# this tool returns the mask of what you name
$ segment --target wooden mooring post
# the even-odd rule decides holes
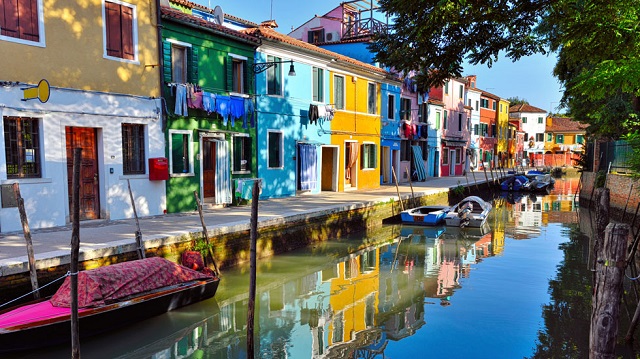
[[[405,210],[404,205],[402,199],[400,195],[398,182],[394,167],[392,165],[392,173],[394,180],[397,192],[399,203],[400,201],[401,210],[403,211]]]
[[[70,280],[71,314],[71,339],[72,359],[80,359],[79,319],[78,306],[78,282],[79,252],[80,240],[79,227],[80,190],[81,148],[75,148],[73,156],[72,198],[72,232],[71,243],[70,266]]]
[[[258,215],[258,202],[260,181],[254,181],[252,192],[251,214],[250,225],[250,283],[248,303],[247,322],[247,359],[253,359],[255,355],[254,350],[254,320],[255,306],[257,270],[257,237]]]
[[[129,179],[127,179],[128,190],[132,206],[134,216],[136,225],[135,239],[137,248],[136,252],[139,259],[145,259],[145,253],[144,244],[143,244],[141,231],[134,198]]]
[[[603,244],[596,261],[596,277],[592,302],[589,359],[613,359],[617,357],[615,349],[617,340],[621,296],[623,292],[623,282],[626,263],[626,251],[630,238],[630,228],[628,224],[618,224],[612,223],[606,226]]]
[[[203,228],[203,236],[207,247],[210,260],[213,265],[216,276],[220,276],[220,272],[214,257],[213,249],[210,242],[207,228],[205,223],[203,214],[202,209],[202,205],[197,191],[194,191],[194,195],[196,202],[202,228]],[[206,263],[206,257],[205,260]]]
[[[28,265],[33,293],[34,299],[39,299],[40,297],[38,282],[37,277],[36,264],[33,247],[31,234],[27,216],[24,204],[24,200],[21,196],[19,185],[19,183],[15,183],[12,185],[17,204],[20,218],[23,230],[23,234],[26,242],[27,249]]]
[[[411,176],[409,172],[409,168],[406,168],[406,172],[408,177],[409,182],[412,196],[412,205],[414,208],[418,206],[417,205],[413,188],[412,183]]]

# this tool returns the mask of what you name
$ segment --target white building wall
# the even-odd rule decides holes
[[[544,136],[546,124],[546,120],[547,114],[543,113],[522,112],[518,115],[522,121],[523,116],[527,118],[527,122],[522,124],[522,131],[526,133],[528,137],[524,140],[524,151],[534,151],[539,152],[544,150]],[[543,134],[543,141],[535,141],[536,135],[541,133]],[[530,147],[529,143],[530,141],[530,137],[534,137],[534,146]],[[542,124],[538,123],[538,117],[543,117]]]
[[[163,214],[166,207],[165,181],[149,181],[147,162],[147,175],[123,176],[122,153],[122,123],[136,123],[146,125],[146,140],[145,157],[165,157],[165,143],[162,127],[160,100],[134,96],[52,88],[49,102],[43,103],[36,99],[21,102],[24,84],[14,84],[0,87],[0,118],[7,116],[21,116],[41,119],[40,124],[41,163],[42,177],[26,179],[7,179],[6,154],[0,154],[0,185],[19,183],[30,227],[34,229],[67,225],[69,221],[68,184],[65,127],[70,126],[97,128],[97,145],[100,206],[100,219],[118,220],[134,217],[127,185],[129,178],[136,203],[136,209],[139,217]],[[17,208],[0,208],[0,233],[22,230]],[[0,136],[0,148],[4,150],[4,136]]]

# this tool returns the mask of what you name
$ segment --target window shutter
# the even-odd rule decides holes
[[[172,82],[172,70],[171,47],[171,43],[166,41],[162,41],[163,51],[163,55],[162,59],[164,82],[168,83]]]
[[[244,86],[245,84],[244,93],[247,94],[253,94],[254,92],[254,81],[255,75],[253,72],[253,60],[252,58],[248,58],[244,63]]]
[[[122,16],[121,21],[122,51],[122,56],[124,59],[133,60],[135,59],[135,52],[133,38],[133,9],[127,6],[120,6]]]
[[[324,42],[325,40],[325,30],[323,27],[320,32],[320,38],[319,42]]]
[[[225,70],[226,90],[227,92],[231,92],[233,88],[233,60],[231,57],[227,56],[226,58],[225,56]]]
[[[308,31],[308,43],[314,43],[313,38],[314,32],[312,31]]]
[[[18,26],[19,38],[32,41],[39,41],[38,21],[37,0],[18,0]]]
[[[317,102],[318,100],[319,102],[319,94],[318,92],[319,88],[318,83],[319,79],[318,76],[318,72],[319,68],[313,67],[312,80],[313,96],[312,100]]]
[[[18,11],[18,4],[17,0],[4,0],[0,2],[0,34],[6,36],[15,37],[19,37],[18,32],[18,19],[17,15]]]
[[[106,32],[107,42],[106,47],[108,56],[118,57],[122,58],[121,43],[121,35],[120,31],[121,27],[120,10],[120,5],[109,2],[105,2],[106,26]]]
[[[188,61],[187,74],[187,82],[197,84],[199,79],[198,72],[198,48],[193,46],[188,49],[188,55],[187,63]]]

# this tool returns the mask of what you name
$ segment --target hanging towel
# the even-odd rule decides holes
[[[327,115],[326,106],[320,105],[317,106],[318,112],[318,118],[325,119]]]
[[[230,105],[229,107],[230,98],[229,96],[225,96],[217,95],[216,98],[215,112],[219,114],[222,118],[223,122],[223,125],[227,126],[228,119],[230,112]]]
[[[235,124],[235,119],[240,119],[244,117],[245,113],[245,106],[244,101],[245,99],[241,97],[231,96],[230,101],[230,109],[231,125],[234,126]]]

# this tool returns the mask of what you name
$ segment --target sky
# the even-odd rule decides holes
[[[527,100],[529,104],[547,111],[562,112],[557,108],[562,96],[561,86],[552,73],[557,58],[552,55],[535,55],[523,58],[514,63],[509,59],[501,57],[489,69],[486,65],[471,66],[465,63],[463,75],[477,75],[477,87],[506,99],[516,97]],[[219,5],[225,13],[257,23],[274,18],[279,26],[276,30],[285,34],[317,15],[323,15],[339,5],[342,0],[193,0],[192,1],[212,8]]]

